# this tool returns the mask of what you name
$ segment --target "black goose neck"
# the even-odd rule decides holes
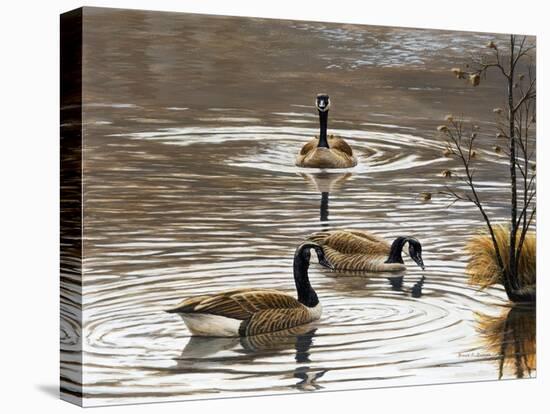
[[[399,263],[403,264],[402,251],[404,245],[408,240],[408,238],[400,236],[395,239],[391,246],[389,255],[386,263]]]
[[[321,194],[320,215],[320,222],[324,222],[329,220],[329,192],[322,192]]]
[[[329,148],[327,136],[328,113],[328,110],[326,111],[318,111],[319,113],[320,127],[320,131],[318,147],[321,148]]]
[[[309,262],[309,250],[311,247],[306,245],[298,248],[295,255],[293,269],[294,267],[294,278],[299,302],[308,307],[315,307],[319,302],[317,295],[310,283],[308,274]]]

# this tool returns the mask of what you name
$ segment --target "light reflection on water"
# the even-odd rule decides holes
[[[294,81],[301,100],[276,101],[280,108],[258,107],[242,98],[240,105],[193,105],[193,99],[173,103],[162,82],[174,80],[174,65],[189,73],[190,67],[173,62],[150,70],[148,81],[160,84],[158,102],[141,93],[139,76],[110,80],[110,86],[120,94],[110,103],[95,99],[113,90],[97,90],[90,78],[85,108],[84,259],[84,393],[90,405],[208,397],[297,392],[505,378],[534,376],[534,324],[516,322],[518,311],[509,309],[502,288],[492,288],[482,291],[465,283],[463,241],[482,224],[474,207],[460,202],[447,209],[448,200],[435,196],[427,203],[418,196],[422,191],[436,191],[448,182],[440,173],[452,164],[440,154],[445,146],[432,131],[441,118],[436,113],[425,119],[409,101],[401,102],[410,116],[396,117],[383,112],[393,106],[373,106],[370,112],[334,107],[328,129],[346,138],[360,159],[356,169],[328,172],[295,168],[293,158],[303,143],[318,131],[316,116],[307,104],[313,95]],[[330,271],[313,264],[309,275],[324,308],[320,322],[296,330],[255,338],[192,338],[180,318],[162,311],[184,298],[243,286],[272,287],[293,293],[292,258],[295,246],[312,232],[340,227],[370,230],[391,240],[398,235],[414,235],[422,242],[426,272],[407,259],[408,269],[404,274],[362,274]],[[492,139],[487,135],[485,148],[480,148],[477,174],[482,185],[481,195],[490,200],[488,211],[496,216],[507,217],[501,181],[506,169],[500,158],[490,153]],[[136,36],[126,42],[141,40],[143,25],[150,29],[152,16],[135,11]],[[501,343],[521,345],[529,368],[510,361],[510,348]],[[103,26],[88,37],[99,45],[114,24],[101,15]],[[111,62],[161,59],[150,56],[124,57],[110,44]],[[63,322],[65,344],[74,341],[69,319]],[[513,327],[513,334],[502,337],[503,323]],[[440,98],[447,92],[436,88],[428,92]],[[424,46],[409,47],[422,56]],[[339,93],[335,79],[325,79]],[[431,52],[421,59],[436,59]],[[66,367],[64,377],[74,377]]]

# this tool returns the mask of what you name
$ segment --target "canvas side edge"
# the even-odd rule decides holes
[[[82,47],[83,43],[82,32],[83,12],[81,8],[60,15],[60,399],[81,406],[83,401],[82,320],[82,159]]]

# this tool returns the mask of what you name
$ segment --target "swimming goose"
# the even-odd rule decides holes
[[[185,300],[166,312],[179,314],[193,335],[221,337],[248,336],[257,335],[287,329],[312,322],[320,318],[322,309],[316,293],[310,284],[308,274],[310,255],[310,249],[314,249],[321,265],[331,268],[320,246],[310,241],[302,244],[296,249],[294,259],[294,277],[298,299],[278,290],[258,288],[248,288],[233,290],[211,295],[193,297]]]
[[[301,150],[296,159],[296,165],[300,167],[315,168],[346,168],[353,167],[358,163],[350,146],[341,138],[331,135],[327,138],[327,130],[328,114],[330,106],[330,100],[328,95],[324,94],[319,94],[316,98],[316,107],[319,113],[320,127],[320,136],[314,138],[304,145]]]
[[[338,270],[356,270],[372,272],[392,272],[406,270],[402,257],[402,250],[405,244],[409,243],[409,256],[424,270],[421,243],[415,237],[397,237],[391,245],[384,239],[369,232],[357,230],[336,230],[316,233],[310,236],[309,240],[321,245],[328,260],[333,267]]]

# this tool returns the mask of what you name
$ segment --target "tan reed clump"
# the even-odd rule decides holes
[[[472,237],[466,245],[465,250],[469,258],[466,268],[466,273],[470,276],[469,283],[479,285],[484,288],[497,283],[502,283],[500,274],[498,267],[496,254],[491,237],[486,231]],[[536,284],[536,237],[535,233],[530,231],[526,235],[519,261],[518,270],[518,275],[520,286],[523,287]],[[510,236],[508,227],[501,225],[493,226],[493,227],[500,253],[505,267],[509,266],[509,256]],[[519,244],[520,233],[518,231],[517,242]]]

